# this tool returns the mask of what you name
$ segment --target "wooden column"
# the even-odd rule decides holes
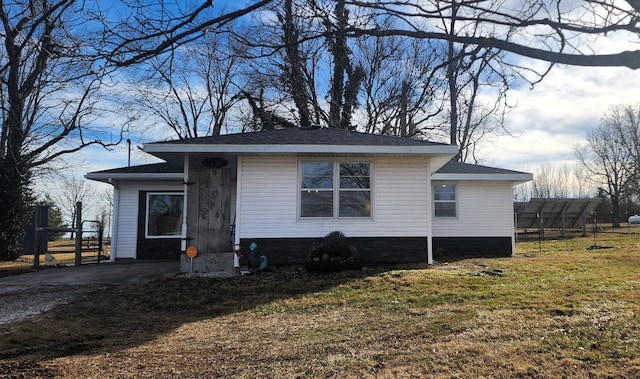
[[[193,245],[197,248],[199,253],[221,253],[231,251],[230,230],[230,214],[231,210],[230,203],[230,170],[223,168],[209,168],[194,164],[189,169],[189,183],[187,197],[187,241],[187,246]]]

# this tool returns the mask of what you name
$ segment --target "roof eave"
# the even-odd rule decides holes
[[[452,145],[433,145],[421,146],[417,145],[401,146],[395,146],[385,145],[381,146],[369,145],[272,145],[229,145],[207,144],[155,144],[151,143],[143,146],[144,151],[152,154],[175,153],[194,154],[205,153],[247,155],[278,154],[375,154],[400,155],[426,155],[457,154],[457,147]]]
[[[85,175],[86,179],[110,183],[114,181],[134,181],[138,180],[143,181],[157,180],[162,181],[171,180],[175,180],[179,181],[184,179],[184,173],[89,173]]]
[[[453,173],[434,173],[431,180],[444,181],[507,181],[516,184],[521,184],[533,180],[533,175],[529,173],[520,173],[498,174],[483,174]]]

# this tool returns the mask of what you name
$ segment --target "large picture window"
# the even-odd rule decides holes
[[[434,213],[435,217],[457,217],[456,206],[456,187],[454,184],[444,183],[434,183]]]
[[[323,217],[336,218],[366,218],[371,217],[371,162],[301,162],[300,203],[300,216],[304,218]]]
[[[174,238],[182,236],[182,230],[184,195],[180,193],[147,193],[146,204],[146,238]]]

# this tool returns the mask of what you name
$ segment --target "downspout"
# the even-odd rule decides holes
[[[181,245],[181,252],[184,253],[187,248],[187,224],[188,194],[189,172],[189,156],[187,153],[184,157],[183,187],[183,218],[182,222]]]
[[[236,180],[236,197],[235,218],[235,222],[234,245],[240,243],[241,223],[241,211],[240,213],[241,205],[242,181],[242,158],[240,155],[237,159]],[[240,263],[238,255],[234,253],[234,268],[240,268]]]
[[[515,256],[516,254],[516,244],[518,221],[517,217],[517,213],[513,212],[514,217],[510,218],[512,219],[511,231],[512,229],[511,237],[511,241],[512,247],[511,256]],[[512,183],[511,186],[512,210],[513,208],[513,199],[514,183]]]
[[[113,182],[112,178],[108,178],[108,183],[114,187],[113,200],[113,204],[111,229],[111,240],[109,262],[115,262],[117,253],[117,239],[118,235],[119,215],[119,210],[120,188]]]
[[[427,157],[427,171],[426,175],[427,179],[427,218],[427,251],[428,255],[427,258],[427,262],[429,265],[433,264],[433,257],[432,234],[433,212],[432,192],[431,175],[431,159]]]

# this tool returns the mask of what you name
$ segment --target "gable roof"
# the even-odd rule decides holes
[[[386,136],[363,133],[336,128],[302,127],[299,128],[275,129],[257,132],[241,133],[158,142],[143,144],[144,151],[166,161],[177,165],[181,164],[186,156],[199,159],[214,158],[224,158],[232,167],[237,161],[239,156],[287,156],[310,157],[361,156],[430,157],[431,167],[434,171],[457,154],[457,146],[401,137]]]
[[[335,128],[303,127],[224,135],[148,143],[143,146],[145,151],[169,162],[163,163],[120,168],[88,173],[85,178],[109,182],[117,179],[140,180],[182,180],[185,154],[204,157],[216,156],[228,158],[233,161],[238,155],[283,155],[306,156],[360,155],[430,156],[432,170],[436,170],[432,176],[432,180],[489,180],[519,182],[532,181],[532,174],[528,173],[458,162],[449,160],[457,153],[457,147],[452,145],[400,137],[376,135]]]
[[[144,146],[167,145],[293,145],[327,145],[350,146],[362,145],[371,146],[451,146],[451,145],[403,137],[387,136],[364,133],[337,128],[305,127],[297,128],[275,129],[254,132],[230,134],[150,143]]]
[[[176,154],[214,154],[220,156],[259,155],[347,155],[351,154],[360,155],[380,155],[413,156],[424,155],[445,157],[444,161],[448,160],[457,153],[457,147],[452,145],[401,137],[386,136],[363,133],[335,128],[302,127],[300,128],[277,129],[255,132],[233,134],[149,143],[145,144],[142,150],[168,161],[175,158]]]
[[[520,183],[526,182],[533,179],[532,174],[524,172],[466,163],[454,161],[448,161],[432,175],[432,180],[485,180],[510,181]]]

